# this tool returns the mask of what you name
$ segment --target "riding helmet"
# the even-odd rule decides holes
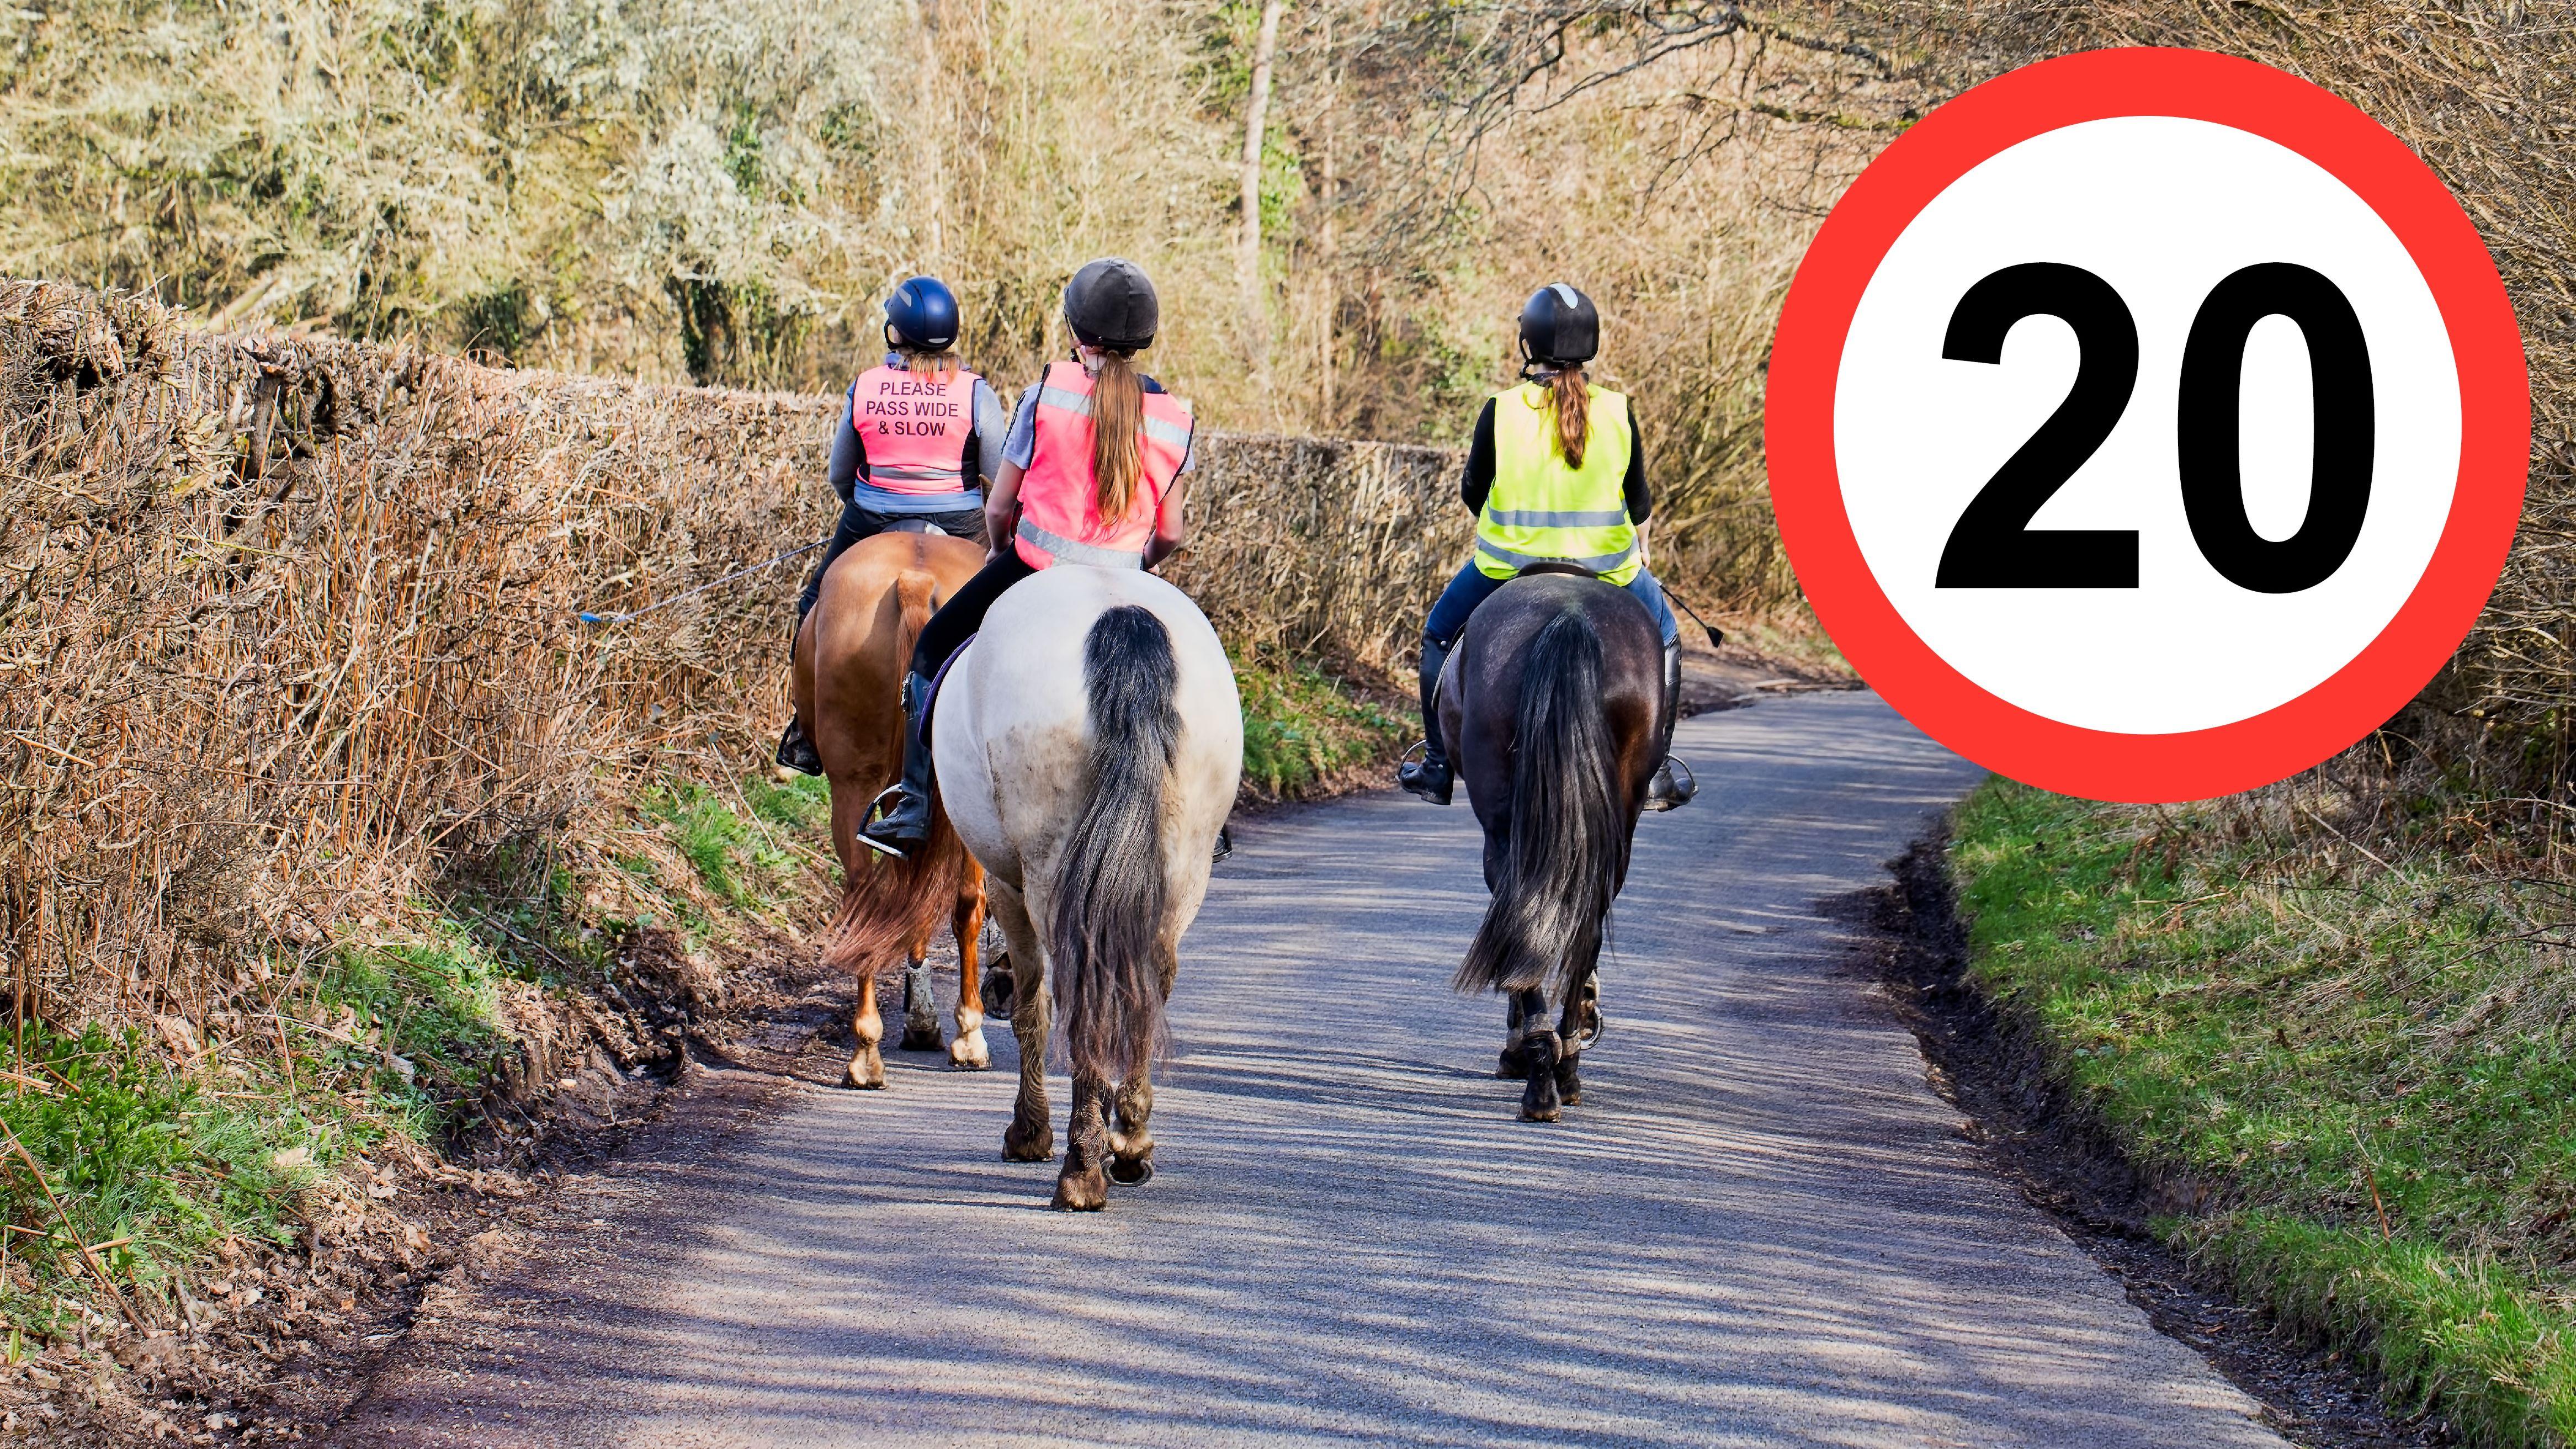
[[[1077,271],[1064,289],[1064,315],[1076,338],[1085,345],[1110,351],[1131,352],[1150,346],[1158,330],[1159,310],[1155,289],[1141,267],[1121,258],[1104,258],[1090,262]]]
[[[1599,317],[1591,298],[1561,281],[1538,290],[1526,302],[1519,319],[1519,339],[1525,361],[1560,368],[1576,367],[1592,359],[1598,351]]]
[[[952,291],[936,278],[920,276],[903,281],[884,305],[890,337],[898,345],[930,352],[943,352],[955,345],[959,330],[959,309]]]

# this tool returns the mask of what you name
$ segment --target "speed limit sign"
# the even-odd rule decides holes
[[[2529,383],[2512,308],[2478,233],[2440,181],[2402,142],[2332,93],[2267,66],[2199,51],[2127,48],[2037,63],[1964,93],[1911,128],[1858,178],[1821,228],[1786,297],[1770,371],[1766,437],[1774,504],[1790,559],[1821,623],[1863,678],[1925,732],[1999,773],[2068,794],[2142,803],[2204,798],[2271,783],[2328,758],[2395,714],[2454,652],[2494,587],[2519,520],[2529,448]]]

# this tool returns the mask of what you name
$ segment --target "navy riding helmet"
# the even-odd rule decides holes
[[[953,293],[937,278],[924,276],[910,278],[899,285],[885,303],[887,338],[891,344],[940,353],[955,345],[959,330],[959,309]]]

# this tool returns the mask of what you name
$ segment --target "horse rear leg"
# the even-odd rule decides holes
[[[1072,1111],[1068,1129],[1068,1149],[1052,1203],[1057,1210],[1096,1211],[1106,1205],[1107,1183],[1104,1167],[1110,1157],[1111,1138],[1107,1118],[1111,1091],[1106,1077],[1077,1070],[1074,1078]]]
[[[853,1025],[856,1049],[846,1068],[848,1083],[858,1089],[881,1089],[886,1085],[881,1049],[883,1026],[876,999],[876,978],[873,971],[862,970],[859,981],[859,1002],[854,1012]]]
[[[1004,1156],[1011,1161],[1047,1161],[1055,1155],[1045,1075],[1051,1021],[1042,957],[1022,898],[1016,890],[988,879],[989,906],[1004,934],[1013,971],[1013,1030],[1020,1060],[1020,1079],[1013,1120],[1003,1135]]]
[[[1580,1054],[1599,1036],[1601,1028],[1598,976],[1597,971],[1585,973],[1569,991],[1561,1015],[1558,1033],[1560,1046],[1555,1072],[1557,1093],[1562,1106],[1581,1105],[1582,1091],[1579,1069]]]
[[[1115,1098],[1117,1129],[1109,1138],[1110,1160],[1108,1172],[1119,1185],[1138,1186],[1153,1176],[1152,1156],[1154,1147],[1149,1128],[1154,1096],[1149,1067],[1137,1071],[1119,1089]]]
[[[956,1034],[948,1048],[953,1067],[967,1070],[982,1070],[990,1065],[989,1050],[982,1031],[983,1020],[980,945],[987,904],[982,867],[970,858],[965,866],[952,918],[952,933],[959,951],[960,983],[955,1016]]]

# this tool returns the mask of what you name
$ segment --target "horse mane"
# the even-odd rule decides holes
[[[1460,991],[1537,988],[1554,976],[1561,986],[1573,971],[1596,961],[1630,846],[1616,780],[1620,754],[1602,706],[1604,663],[1603,643],[1579,601],[1568,599],[1538,630],[1522,658],[1511,776],[1510,834],[1484,919],[1452,983]]]
[[[1162,927],[1168,902],[1163,805],[1182,730],[1176,699],[1178,671],[1171,635],[1160,618],[1140,605],[1122,605],[1103,611],[1087,632],[1084,666],[1092,738],[1085,773],[1086,799],[1058,857],[1047,953],[1056,1001],[1065,1021],[1068,1053],[1076,1078],[1131,1075],[1147,1066],[1163,1030]]]
[[[825,935],[824,963],[836,970],[873,971],[901,955],[911,943],[935,928],[956,898],[969,858],[934,790],[930,836],[925,847],[902,861],[867,853],[861,869],[846,872],[841,904]],[[935,605],[936,579],[925,571],[907,570],[897,576],[894,591],[899,613],[893,657],[908,660]]]

